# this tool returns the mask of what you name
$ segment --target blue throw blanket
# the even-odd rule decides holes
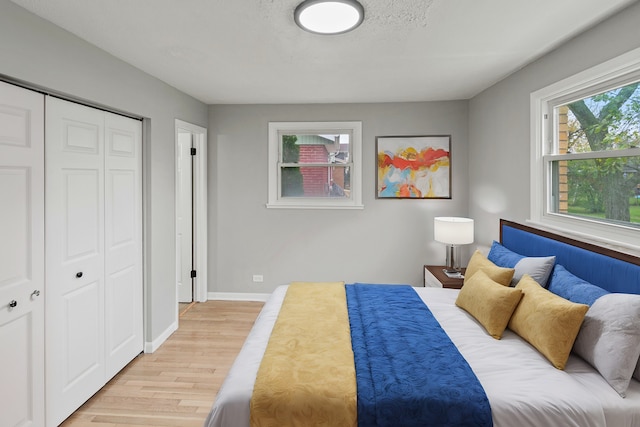
[[[431,312],[412,288],[408,286],[355,284],[346,286],[346,292],[356,371],[358,416],[359,427],[382,426],[492,426],[491,409],[485,393],[476,376]]]

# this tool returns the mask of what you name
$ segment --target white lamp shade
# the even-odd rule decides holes
[[[451,245],[460,245],[473,243],[474,239],[474,220],[472,219],[459,217],[434,217],[434,239],[439,242]]]

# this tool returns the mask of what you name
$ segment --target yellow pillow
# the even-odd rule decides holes
[[[465,310],[481,323],[490,335],[496,339],[500,339],[508,323],[522,296],[522,290],[504,286],[492,280],[483,270],[480,270],[468,280],[461,289],[456,300],[455,304]]]
[[[587,305],[574,303],[552,293],[541,286],[526,273],[515,288],[522,290],[523,296],[510,321],[508,327],[532,345],[539,351],[558,369],[564,369],[567,360],[586,313],[589,308]]]
[[[467,282],[478,270],[482,270],[494,281],[505,286],[509,286],[513,277],[515,269],[511,268],[506,268],[497,266],[489,260],[477,249],[472,256],[465,271],[464,286]]]

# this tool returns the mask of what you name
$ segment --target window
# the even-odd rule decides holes
[[[270,122],[269,127],[269,197],[267,208],[324,208],[328,209],[343,208],[352,209],[363,208],[361,198],[361,143],[362,137],[361,122]]]
[[[532,219],[545,225],[560,227],[568,231],[595,236],[611,242],[637,246],[640,235],[640,48],[613,60],[533,93],[531,97],[532,123],[532,138],[531,193]]]

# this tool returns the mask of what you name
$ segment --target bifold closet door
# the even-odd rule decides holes
[[[1,82],[0,83],[0,312],[0,425],[11,427],[40,427],[44,425],[44,391],[45,387],[44,358],[44,158],[44,95]]]
[[[47,286],[46,337],[46,405],[48,426],[58,425],[97,391],[118,371],[142,350],[142,318],[141,239],[140,122],[47,96],[46,111],[46,206],[46,282]]]
[[[105,112],[105,304],[106,366],[107,380],[111,378],[143,350],[143,303],[142,270],[142,208],[141,137],[142,125],[140,121]]]
[[[60,423],[103,386],[105,379],[104,264],[104,112],[57,99],[48,97],[46,105],[46,144],[45,148],[46,192],[46,283],[47,287],[46,310],[46,373],[47,383],[46,396],[47,426],[54,426]]]

